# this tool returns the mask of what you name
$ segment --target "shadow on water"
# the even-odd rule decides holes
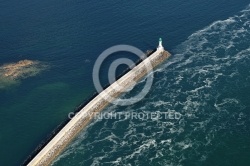
[[[68,117],[67,119],[66,119],[62,122],[46,137],[44,139],[35,149],[27,158],[22,164],[23,165],[27,165],[42,149],[58,134],[67,124],[67,123],[72,119]],[[88,97],[77,107],[76,107],[74,111],[73,110],[74,115],[81,111],[86,105],[96,97],[99,93],[96,91]],[[131,67],[127,67],[122,73],[115,78],[115,80],[117,80],[119,79],[127,73],[134,67],[132,65]],[[145,58],[146,57],[141,56],[141,58],[137,61],[135,62],[135,66],[136,66],[142,62]],[[149,51],[145,54],[147,58],[148,57],[153,54],[156,50],[156,49],[151,50],[153,51]],[[104,90],[110,86],[111,84],[115,82],[116,81],[109,83],[103,87],[103,91]]]

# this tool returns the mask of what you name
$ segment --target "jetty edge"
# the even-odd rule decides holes
[[[103,94],[109,94],[112,98],[116,98],[123,92],[128,88],[133,85],[134,82],[137,82],[143,78],[148,73],[147,66],[149,63],[152,65],[152,69],[156,67],[160,64],[172,55],[167,51],[165,51],[162,45],[162,40],[160,37],[159,41],[159,45],[156,50],[149,55],[134,67],[123,75],[116,81],[110,85],[100,93],[98,94],[83,107],[78,113],[61,128],[58,132],[34,157],[22,163],[29,166],[46,166],[50,164],[65,148],[79,133],[83,128],[87,126],[96,113],[102,111],[106,107],[111,103],[103,98]],[[118,90],[117,89],[117,84],[123,88]]]

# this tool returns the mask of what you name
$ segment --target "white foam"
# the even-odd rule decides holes
[[[175,49],[175,52],[171,59],[163,64],[161,68],[154,71],[160,73],[163,77],[155,81],[156,86],[150,90],[150,98],[145,100],[142,106],[137,105],[125,108],[121,112],[141,112],[150,113],[156,109],[167,110],[176,110],[182,113],[183,117],[180,121],[142,121],[127,119],[122,119],[112,122],[107,120],[95,121],[92,125],[102,122],[102,126],[99,134],[92,133],[91,127],[86,130],[57,160],[64,158],[73,153],[80,153],[79,150],[84,151],[84,146],[88,146],[91,149],[99,143],[111,142],[114,146],[110,152],[105,152],[100,158],[99,156],[89,160],[93,162],[92,165],[101,165],[102,159],[108,159],[119,154],[122,149],[132,149],[124,155],[115,158],[108,163],[115,165],[130,165],[129,161],[139,162],[139,158],[143,156],[144,160],[154,163],[155,159],[159,159],[162,165],[180,165],[187,157],[190,153],[194,154],[199,161],[204,161],[211,152],[211,145],[216,143],[214,140],[215,135],[229,123],[229,118],[222,117],[235,117],[237,121],[237,125],[244,125],[244,119],[246,115],[241,111],[245,108],[241,101],[234,96],[225,98],[222,94],[226,92],[225,86],[233,81],[241,74],[238,68],[239,63],[245,64],[249,64],[250,47],[249,43],[250,33],[250,23],[248,19],[250,15],[250,6],[238,15],[229,18],[225,20],[220,20],[215,22],[201,30],[194,33],[184,42]],[[95,134],[95,138],[89,145],[83,145],[82,141],[88,138],[88,134]],[[114,112],[122,109],[111,106],[106,111]],[[147,158],[148,152],[156,152],[153,157]],[[119,130],[123,134],[115,135],[113,131]],[[239,44],[247,47],[237,50]],[[218,119],[226,120],[217,125]],[[228,106],[233,106],[236,110],[230,110]],[[120,125],[126,123],[126,127],[121,128]],[[201,146],[203,150],[202,154],[198,150]],[[102,136],[106,132],[110,134],[104,137]],[[141,84],[146,80],[144,79],[138,84]]]

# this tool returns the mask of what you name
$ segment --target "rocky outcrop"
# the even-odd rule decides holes
[[[11,85],[18,83],[22,79],[23,79],[34,76],[38,74],[42,71],[46,69],[47,69],[48,65],[42,63],[38,61],[26,60],[22,60],[15,63],[3,64],[5,65],[0,66],[0,89],[4,88]]]

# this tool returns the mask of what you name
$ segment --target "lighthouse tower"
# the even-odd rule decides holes
[[[164,49],[164,47],[162,45],[162,38],[159,38],[159,44],[157,48],[157,50],[163,51]]]

